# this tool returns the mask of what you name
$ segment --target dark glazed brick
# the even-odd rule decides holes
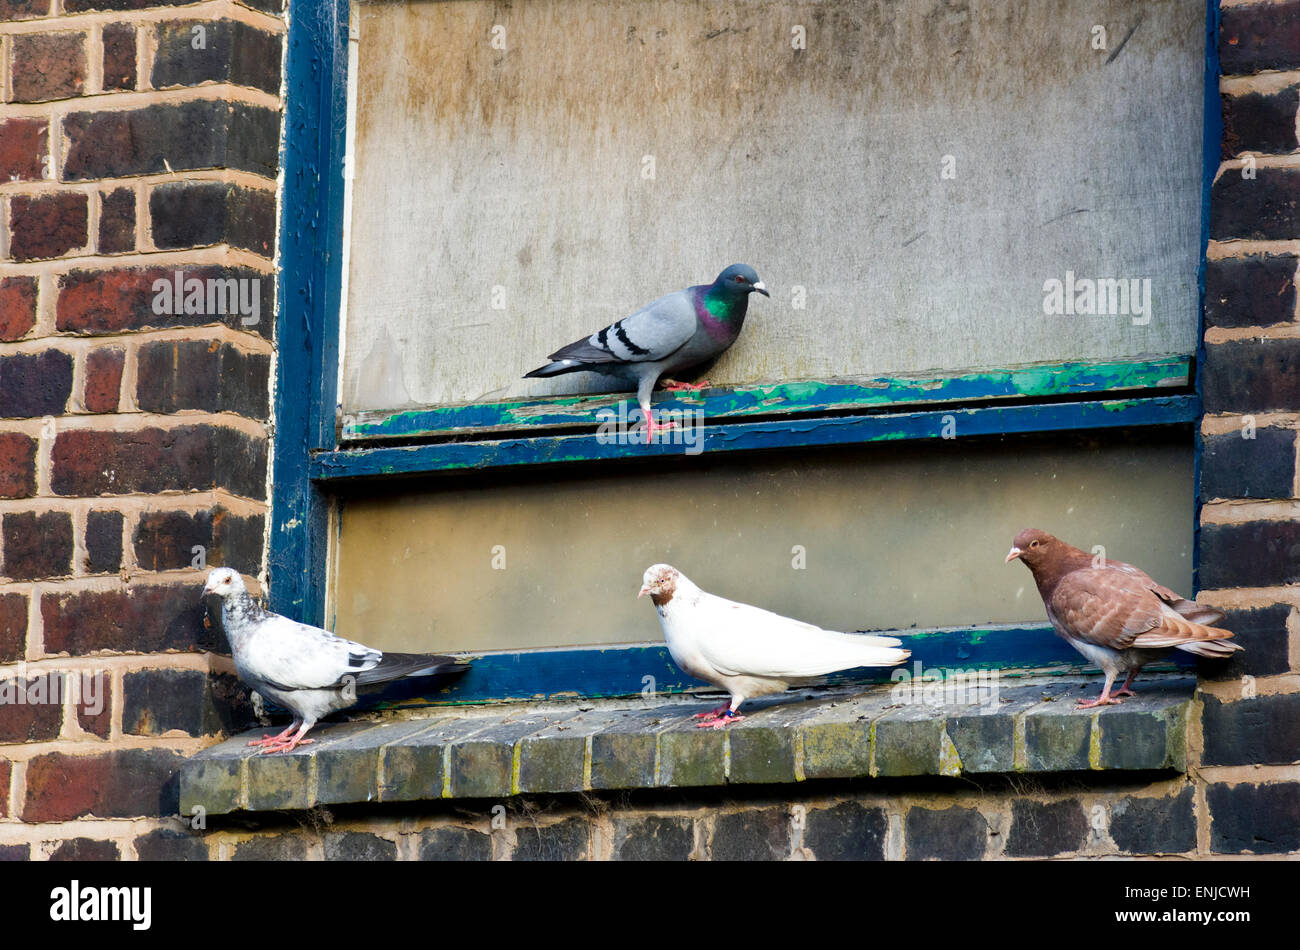
[[[331,861],[395,861],[397,857],[397,848],[394,842],[374,834],[359,832],[326,833],[323,840],[325,859]]]
[[[245,188],[221,182],[177,182],[158,185],[150,194],[150,214],[154,244],[161,249],[191,248],[225,243],[270,257],[275,237],[275,198],[272,192]]]
[[[728,781],[735,783],[787,783],[795,781],[795,756],[792,730],[783,728],[732,728],[729,733],[731,757]]]
[[[810,849],[819,861],[836,860],[865,860],[878,861],[884,859],[884,847],[888,829],[888,819],[883,809],[865,806],[855,802],[844,802],[831,808],[806,811],[803,844]]]
[[[1091,717],[1084,715],[1072,715],[1067,711],[1033,713],[1025,717],[1025,734],[1027,763],[1030,771],[1054,771],[1085,770],[1089,768]]]
[[[110,112],[77,112],[64,117],[63,126],[69,145],[63,169],[66,180],[78,181],[163,173],[168,167],[177,172],[213,168],[234,168],[274,179],[278,169],[279,113],[263,107],[217,99],[148,106],[140,109]]]
[[[48,120],[43,118],[16,118],[0,121],[0,181],[40,181],[45,175],[48,152]]]
[[[48,654],[66,653],[79,656],[103,650],[133,653],[161,652],[168,650],[194,650],[203,632],[204,607],[196,601],[195,585],[172,586],[134,586],[126,590],[59,592],[47,592],[42,597],[40,606],[44,623],[45,649]]]
[[[444,827],[423,831],[420,836],[418,856],[420,861],[487,861],[492,859],[491,839],[488,835],[469,829],[452,827]]]
[[[72,388],[73,356],[59,350],[45,350],[38,353],[19,353],[0,358],[0,416],[8,418],[28,418],[63,414]]]
[[[32,580],[70,575],[74,545],[71,514],[64,512],[47,512],[39,515],[33,512],[7,514],[3,516],[4,564],[3,573],[14,580]]]
[[[86,557],[84,568],[87,573],[115,573],[120,569],[122,557],[122,544],[124,516],[121,512],[111,511],[93,511],[88,514],[86,533]]]
[[[177,815],[176,773],[184,759],[178,753],[162,749],[132,749],[113,751],[96,755],[71,756],[57,752],[35,757],[28,761],[26,791],[22,819],[27,822],[67,821],[89,815],[101,818],[136,817],[163,817]]]
[[[1158,769],[1167,767],[1168,747],[1167,725],[1136,704],[1103,707],[1099,712],[1097,726],[1099,730],[1100,766],[1104,769]]]
[[[1250,327],[1292,322],[1295,318],[1296,294],[1295,279],[1298,258],[1288,255],[1250,255],[1243,257],[1206,261],[1205,319],[1208,327]]]
[[[1209,785],[1207,798],[1211,819],[1211,850],[1215,853],[1283,854],[1300,850],[1300,784],[1290,783],[1265,784]]]
[[[156,30],[157,50],[152,73],[152,86],[157,89],[179,86],[193,86],[205,82],[226,82],[256,88],[271,94],[280,93],[282,38],[277,34],[259,29],[239,21],[219,20],[215,21],[179,21],[159,24]]]
[[[85,732],[103,739],[109,738],[111,727],[111,680],[106,673],[81,674],[76,707],[78,725]],[[74,673],[70,677],[78,675]]]
[[[581,819],[571,818],[549,826],[539,826],[527,823],[527,819],[515,818],[516,830],[516,844],[512,857],[513,861],[578,861],[587,859],[590,831],[588,824]]]
[[[79,95],[84,87],[87,66],[86,49],[86,34],[78,32],[18,34],[12,38],[12,54],[13,102],[38,102],[69,98]]]
[[[906,815],[905,834],[908,860],[977,860],[983,857],[988,836],[988,823],[981,813],[974,809],[956,807],[940,810],[912,806]]]
[[[8,678],[0,681],[0,743],[18,743],[56,740],[61,730],[64,690],[63,674],[55,673],[28,679]]]
[[[1272,410],[1294,410],[1300,407],[1300,339],[1271,339],[1260,341],[1236,341],[1207,345],[1206,361],[1202,378],[1206,413],[1239,412],[1248,413]]]
[[[786,860],[790,851],[790,816],[784,808],[765,808],[718,815],[715,820],[710,849],[711,859],[717,861],[751,861]]]
[[[110,841],[80,837],[63,841],[49,856],[48,861],[117,861],[122,858],[116,844]]]
[[[170,413],[188,409],[216,412],[228,411],[256,419],[266,419],[269,411],[270,356],[265,354],[247,354],[228,344],[219,344],[214,341],[193,340],[189,341],[165,341],[146,344],[139,351],[137,398],[139,409],[149,412]]]
[[[1203,524],[1199,539],[1200,584],[1206,589],[1277,586],[1300,582],[1300,522],[1261,521],[1235,524]]]
[[[142,861],[208,861],[210,856],[203,838],[189,832],[166,829],[158,829],[136,839],[134,843],[138,859]]]
[[[25,653],[28,612],[28,600],[27,595],[19,593],[0,594],[0,663],[14,662],[22,659]],[[0,781],[0,789],[7,787]]]
[[[176,302],[176,268],[126,268],[95,271],[75,270],[59,278],[56,323],[59,332],[104,334],[149,328],[183,327],[219,324],[269,337],[273,330],[275,276],[243,268],[226,268],[214,266],[188,267],[180,271],[180,302]],[[232,288],[245,296],[234,302],[227,292]]]
[[[1214,240],[1248,239],[1259,240],[1293,240],[1300,232],[1300,169],[1264,166],[1254,168],[1254,178],[1243,177],[1241,169],[1227,169],[1212,186],[1211,235]]]
[[[17,261],[26,261],[57,258],[75,249],[84,248],[88,243],[88,224],[89,206],[88,197],[85,193],[65,192],[38,196],[16,195],[11,199],[10,234],[10,257]]]
[[[38,291],[38,285],[35,277],[18,277],[0,278],[0,340],[11,341],[19,339],[28,333],[34,325]],[[5,133],[0,126],[0,137]]]
[[[136,84],[136,32],[133,24],[107,24],[103,30],[103,86],[105,90],[133,90]]]
[[[123,696],[122,729],[126,735],[158,736],[171,730],[179,730],[191,735],[203,735],[203,725],[207,674],[197,670],[156,669],[125,673],[123,677]]]
[[[121,382],[125,359],[125,350],[113,347],[101,347],[90,352],[87,356],[83,402],[87,411],[100,413],[117,411],[120,396]]]
[[[34,496],[36,490],[35,479],[35,454],[37,445],[36,440],[20,433],[0,433],[0,498],[22,498]]]
[[[1182,853],[1194,850],[1196,846],[1196,825],[1193,789],[1189,786],[1174,796],[1155,798],[1125,797],[1111,807],[1110,829],[1111,837],[1122,851],[1138,855]]]
[[[939,773],[943,722],[937,719],[883,718],[876,722],[876,767],[880,776],[904,776]]]
[[[1088,824],[1081,804],[1076,799],[1045,804],[1024,800],[1016,800],[1012,806],[1012,824],[1006,854],[1017,857],[1046,857],[1083,848],[1088,830]]]
[[[254,837],[241,843],[236,848],[231,860],[240,861],[272,861],[281,862],[288,861],[299,862],[307,859],[307,849],[306,842],[302,836],[293,834],[281,834],[279,835]]]
[[[1241,431],[1204,437],[1201,475],[1201,497],[1206,500],[1220,498],[1243,499],[1285,499],[1293,496],[1296,464],[1296,432],[1284,429],[1263,428],[1254,430],[1254,438],[1244,438]]]
[[[616,821],[614,859],[625,861],[687,861],[694,847],[694,824],[691,818],[678,818],[649,816],[635,819],[620,819]]]
[[[974,773],[987,773],[1010,772],[1014,767],[1014,741],[1015,723],[1013,717],[1005,715],[968,715],[954,717],[946,722],[946,731],[956,750],[963,772]]]
[[[1269,675],[1290,671],[1288,621],[1293,609],[1290,605],[1280,604],[1248,610],[1226,610],[1226,619],[1215,626],[1235,633],[1233,642],[1242,646],[1243,650],[1235,653],[1227,660],[1198,660],[1198,673],[1203,679],[1221,680],[1238,679],[1246,675]]]
[[[265,497],[266,443],[234,430],[199,424],[164,430],[152,428],[125,432],[74,430],[58,433],[52,453],[52,487],[55,494],[85,497],[104,494],[155,493],[171,490],[207,490],[222,487],[245,497],[261,500]]]
[[[1293,86],[1275,93],[1265,94],[1254,92],[1238,96],[1221,95],[1223,125],[1222,158],[1229,161],[1244,152],[1271,153],[1284,153],[1293,151],[1300,147],[1295,128],[1297,112],[1300,107],[1300,90]]]
[[[211,511],[189,512],[166,511],[142,513],[137,526],[133,543],[137,562],[142,569],[158,571],[190,568],[195,555],[194,547],[203,547],[207,566],[231,566],[245,573],[254,574],[260,565],[264,534],[264,520],[262,516],[236,517],[222,506]]]
[[[1291,69],[1300,66],[1300,3],[1291,0],[1283,3],[1266,3],[1222,8],[1219,35],[1219,54],[1222,73],[1227,76],[1247,74],[1276,69]]]
[[[31,855],[30,846],[26,844],[20,845],[0,845],[0,862],[25,862],[30,860]],[[3,815],[3,807],[0,805],[0,815]]]
[[[1204,745],[1203,764],[1208,765],[1247,765],[1290,764],[1300,760],[1300,693],[1259,696],[1226,703],[1209,694],[1203,694],[1204,710],[1203,719]]]
[[[98,249],[101,254],[125,253],[135,249],[135,217],[136,195],[132,188],[119,188],[102,194],[99,226]]]

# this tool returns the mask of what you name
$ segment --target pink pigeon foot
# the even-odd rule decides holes
[[[662,390],[669,392],[698,392],[706,388],[710,388],[712,384],[709,380],[704,380],[694,384],[681,382],[673,380],[665,380],[661,382]]]
[[[650,411],[646,410],[645,414],[646,418],[646,433],[645,444],[650,444],[655,433],[660,431],[664,431],[676,428],[676,422],[670,422],[663,424],[656,423]]]
[[[296,737],[277,744],[267,746],[261,750],[261,754],[269,754],[279,752],[288,752],[300,745],[311,744],[315,740]]]
[[[1097,699],[1092,701],[1080,700],[1076,708],[1080,709],[1084,709],[1107,705],[1118,705],[1122,704],[1122,700],[1113,697],[1104,691]]]
[[[281,733],[273,737],[265,734],[261,740],[252,740],[247,743],[249,747],[256,747],[276,745],[285,742],[287,738],[294,730],[296,726],[292,724]]]
[[[695,714],[692,718],[711,721],[723,715],[729,709],[729,705],[724,704],[716,709],[703,713]]]
[[[1112,694],[1114,696],[1135,696],[1136,694],[1131,687],[1137,673],[1130,673],[1121,687]]]
[[[697,724],[695,728],[710,729],[717,729],[724,728],[733,723],[741,721],[746,717],[737,714],[721,715],[714,720],[704,720]]]

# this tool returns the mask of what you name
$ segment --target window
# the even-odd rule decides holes
[[[1142,565],[1176,589],[1193,587],[1195,355],[1199,340],[1198,270],[1203,256],[1205,12],[1200,0],[1102,7],[1082,2],[926,16],[931,4],[726,5],[578,0],[512,6],[417,1],[316,8],[291,26],[272,577],[273,606],[384,648],[499,652],[477,668],[518,673],[510,688],[468,677],[459,699],[580,691],[637,693],[646,663],[667,663],[652,612],[632,598],[645,565],[667,559],[707,588],[829,626],[932,629],[924,662],[972,656],[971,639],[1001,638],[989,661],[1032,666],[1078,659],[1042,632],[1042,610],[1027,576],[1000,564],[1011,535],[1030,522]],[[597,412],[633,402],[581,374],[540,381],[520,378],[559,347],[740,259],[756,267],[774,296],[753,301],[742,337],[709,373],[715,388],[664,404],[703,412],[700,452],[600,437]]]

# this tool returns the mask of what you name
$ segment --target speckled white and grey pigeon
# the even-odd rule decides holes
[[[356,703],[358,687],[405,678],[463,672],[469,665],[448,656],[384,652],[265,610],[250,596],[240,575],[230,568],[216,568],[209,574],[202,596],[215,595],[221,598],[221,622],[230,645],[237,674],[250,688],[294,713],[294,721],[281,733],[248,743],[266,753],[286,751],[314,740],[303,738],[319,719]]]
[[[674,567],[657,563],[646,570],[638,597],[649,595],[656,609],[672,659],[685,673],[728,690],[731,703],[697,716],[699,728],[720,728],[744,718],[736,712],[745,699],[781,692],[793,685],[811,685],[828,673],[861,667],[894,666],[911,656],[896,638],[833,631],[705,592]]]
[[[638,403],[646,420],[646,442],[656,432],[673,426],[655,423],[650,408],[651,392],[661,376],[705,369],[736,341],[743,327],[749,295],[754,292],[771,296],[753,268],[744,264],[733,264],[721,272],[712,284],[694,286],[665,295],[641,309],[590,336],[565,346],[548,357],[552,362],[526,373],[524,378],[549,377],[575,372],[593,372],[624,382],[636,389]],[[709,386],[708,380],[693,385],[674,381],[664,387],[670,391],[695,391]]]

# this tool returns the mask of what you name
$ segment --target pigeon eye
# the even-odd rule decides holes
[[[742,283],[748,283],[747,278],[741,276],[737,276],[735,281]]]
[[[1039,546],[1039,541],[1035,540],[1033,541],[1032,541],[1030,546],[1031,548],[1035,548]]]

